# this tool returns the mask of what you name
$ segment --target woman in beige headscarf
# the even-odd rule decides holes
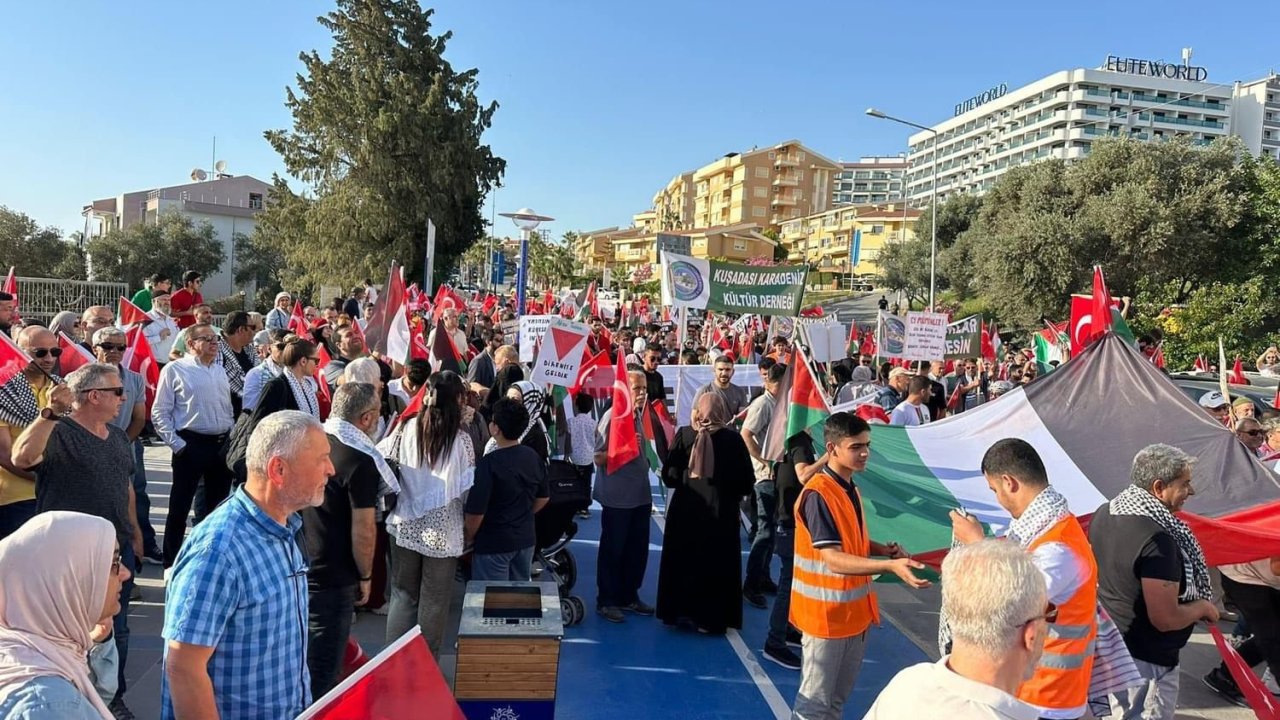
[[[0,717],[23,720],[91,720],[113,717],[94,684],[94,677],[101,678],[104,695],[114,695],[117,671],[114,643],[110,638],[113,617],[120,609],[120,591],[130,572],[121,563],[115,527],[106,519],[74,512],[54,511],[38,515],[0,543],[0,654]]]
[[[701,633],[722,634],[730,627],[742,628],[741,549],[738,510],[740,499],[752,492],[754,476],[745,444],[739,433],[729,426],[732,418],[722,398],[714,393],[703,393],[695,403],[690,426],[678,430],[663,469],[662,481],[673,490],[668,503],[659,576],[657,616],[670,626],[688,621]]]

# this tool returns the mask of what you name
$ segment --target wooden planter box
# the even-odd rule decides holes
[[[469,720],[490,720],[494,718],[519,718],[523,720],[549,720],[554,717],[560,641],[563,631],[558,590],[554,583],[520,582],[471,582],[467,584],[458,636],[457,663],[454,682],[454,693],[460,708]]]

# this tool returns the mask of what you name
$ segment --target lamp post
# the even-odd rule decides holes
[[[517,270],[517,291],[516,312],[517,316],[523,315],[525,311],[526,287],[527,283],[529,243],[532,233],[541,222],[554,220],[554,218],[540,215],[528,208],[522,208],[516,212],[500,213],[503,217],[510,218],[521,231],[520,258]]]
[[[938,132],[932,128],[899,118],[888,115],[875,108],[869,108],[864,112],[869,116],[894,122],[929,132],[933,134],[933,153],[931,199],[932,228],[931,236],[929,306],[931,312],[935,306],[937,238],[937,185],[938,157],[937,152]],[[904,205],[906,200],[905,177],[904,179]],[[905,241],[905,222],[903,229]]]

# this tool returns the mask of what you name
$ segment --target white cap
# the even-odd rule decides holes
[[[1199,405],[1206,408],[1214,409],[1228,405],[1227,401],[1219,391],[1211,390],[1202,395],[1199,399]]]

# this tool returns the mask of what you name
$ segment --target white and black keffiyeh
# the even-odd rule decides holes
[[[15,427],[24,427],[35,422],[40,410],[34,390],[26,376],[19,372],[0,388],[0,419]],[[55,384],[61,384],[61,378],[56,375],[49,375],[49,381]]]
[[[1151,492],[1131,484],[1108,504],[1112,516],[1144,516],[1154,521],[1173,537],[1182,554],[1186,587],[1178,599],[1183,603],[1201,599],[1212,600],[1213,594],[1207,564],[1201,547],[1187,525],[1175,517]]]
[[[383,454],[374,444],[369,436],[350,423],[340,418],[331,416],[324,423],[324,428],[327,433],[334,436],[345,445],[367,455],[373,459],[378,469],[380,477],[380,497],[389,493],[400,493],[400,485],[397,477],[386,460]]]
[[[1066,498],[1051,486],[1047,486],[1032,501],[1020,517],[1011,521],[1007,537],[1025,548],[1037,538],[1071,513]]]
[[[236,355],[224,341],[219,346],[221,364],[227,374],[229,386],[232,392],[238,396],[243,394],[244,383],[246,372],[242,367]],[[250,360],[251,368],[257,366],[257,357],[255,353],[247,353]]]
[[[304,380],[300,380],[287,370],[282,373],[293,394],[296,403],[301,411],[306,412],[318,419],[319,415],[319,408],[314,389]]]

